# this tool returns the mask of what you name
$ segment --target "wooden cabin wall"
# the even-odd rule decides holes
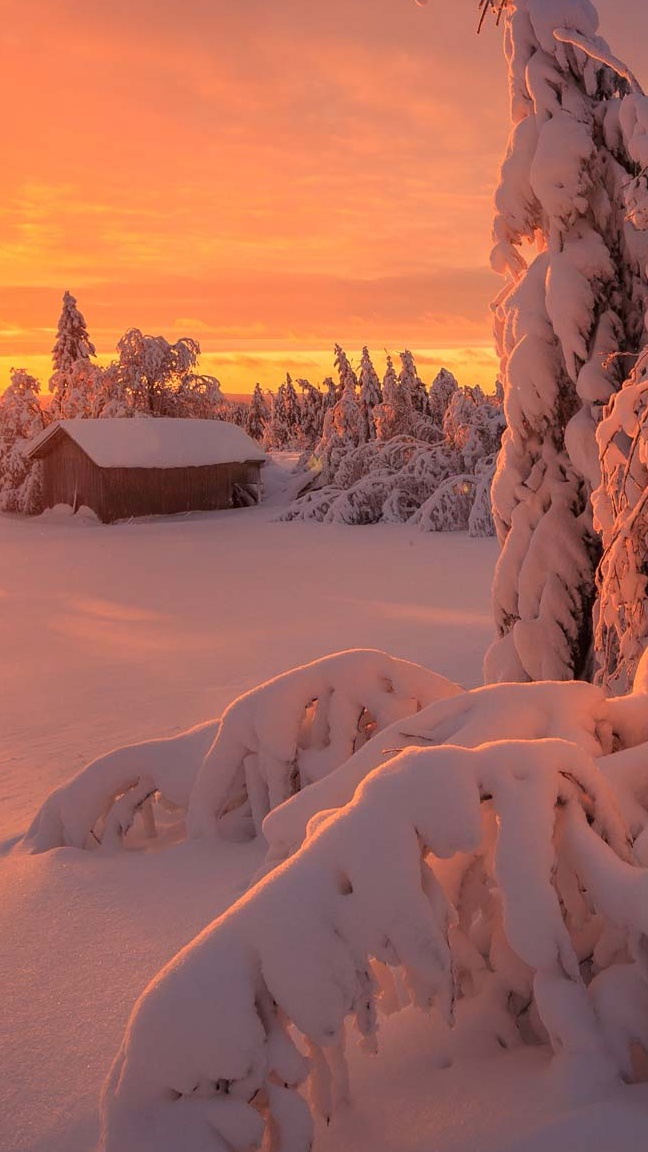
[[[105,499],[103,473],[72,439],[66,436],[58,438],[55,446],[42,458],[43,476],[43,499],[46,507],[52,507],[59,503],[68,504],[76,508],[82,505],[90,507],[102,520]]]
[[[179,468],[101,468],[94,464],[70,437],[64,436],[57,439],[43,459],[43,492],[46,506],[64,503],[77,507],[87,504],[104,523],[138,516],[171,514],[199,510],[225,509],[232,506],[233,484],[258,484],[261,465],[253,462]]]

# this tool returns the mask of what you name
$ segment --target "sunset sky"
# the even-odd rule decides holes
[[[444,362],[466,383],[492,383],[496,369],[491,347],[488,303],[499,283],[488,269],[490,202],[507,133],[506,81],[499,34],[491,23],[477,39],[474,0],[430,0],[426,7],[409,0],[3,0],[0,36],[2,42],[3,172],[0,199],[0,387],[7,385],[9,365],[27,366],[45,382],[62,293],[67,287],[77,296],[97,348],[107,355],[130,325],[171,339],[190,334],[201,341],[204,368],[217,373],[230,393],[278,383],[283,369],[318,380],[332,368],[331,345],[337,339],[354,354],[364,342],[377,353],[415,348],[426,379]],[[647,77],[648,7],[643,0],[600,0],[601,31],[641,77]]]

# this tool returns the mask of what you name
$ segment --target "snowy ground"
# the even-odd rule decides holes
[[[345,647],[375,646],[424,663],[470,686],[479,681],[481,656],[490,636],[489,587],[496,551],[494,543],[458,535],[429,535],[404,527],[340,528],[270,522],[283,493],[275,485],[267,508],[111,526],[51,517],[27,522],[0,516],[3,716],[0,815],[0,972],[4,992],[0,1024],[0,1152],[90,1152],[96,1137],[96,1096],[136,996],[160,965],[242,890],[263,853],[257,845],[182,844],[165,852],[108,856],[66,849],[28,858],[13,845],[49,789],[70,776],[84,761],[116,744],[175,731],[219,713],[237,693],[290,666]],[[443,1043],[423,1018],[405,1014],[385,1024],[381,1056],[354,1058],[354,1101],[317,1140],[321,1152],[541,1152],[548,1149],[616,1151],[621,1126],[624,1152],[645,1149],[648,1142],[648,1104],[643,1085],[613,1101],[576,1101],[551,1075],[542,1051],[512,1056],[476,1053],[469,1063],[449,1067]]]

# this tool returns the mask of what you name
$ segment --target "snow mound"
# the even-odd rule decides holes
[[[603,1082],[632,1077],[632,1044],[648,1045],[644,936],[648,929],[648,871],[631,864],[627,831],[606,778],[585,750],[564,740],[494,742],[472,750],[453,747],[405,749],[365,779],[349,806],[320,818],[299,853],[230,908],[162,970],[137,1003],[102,1095],[102,1152],[202,1152],[208,1148],[309,1152],[313,1136],[312,1112],[328,1118],[349,1092],[344,1052],[348,1022],[352,1022],[365,1050],[376,1051],[379,1009],[390,1013],[409,1003],[427,1011],[436,1006],[450,1023],[477,1017],[503,1048],[549,1041],[555,1053]]]

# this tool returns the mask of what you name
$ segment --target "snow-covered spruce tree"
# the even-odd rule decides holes
[[[33,514],[41,512],[41,464],[27,459],[26,450],[32,440],[45,426],[44,414],[39,401],[40,386],[38,381],[22,369],[11,369],[10,384],[0,398],[0,511]]]
[[[435,378],[430,387],[428,398],[429,413],[434,423],[442,430],[446,410],[453,395],[459,387],[457,380],[450,371],[442,367]]]
[[[323,380],[324,402],[324,408],[326,409],[334,407],[341,395],[341,390],[336,384],[332,377],[328,376]]]
[[[374,420],[377,439],[385,441],[399,435],[411,435],[414,418],[414,412],[409,389],[403,389],[400,384],[399,379],[394,367],[392,357],[388,354],[386,362],[386,369],[382,384],[382,402],[374,408]]]
[[[592,674],[594,574],[601,548],[592,523],[590,496],[599,479],[595,432],[601,410],[621,383],[622,362],[612,354],[637,351],[642,339],[642,299],[646,289],[636,234],[625,218],[624,188],[638,172],[622,131],[623,109],[633,79],[611,56],[606,44],[597,35],[598,18],[590,0],[509,0],[503,12],[511,98],[512,131],[497,193],[492,264],[509,279],[493,308],[508,422],[493,487],[494,520],[503,546],[494,581],[493,598],[499,637],[486,658],[485,673],[490,680],[584,677]],[[536,245],[528,267],[522,250],[525,242]]]
[[[318,388],[305,379],[297,379],[297,384],[301,391],[299,423],[301,435],[305,448],[312,448],[322,436],[325,409],[324,395]]]
[[[367,430],[357,392],[358,381],[346,354],[338,343],[334,347],[335,357],[335,365],[338,371],[340,383],[338,392],[339,396],[333,407],[328,406],[333,394],[333,382],[327,379],[328,395],[326,399],[322,433],[321,437],[314,450],[313,456],[319,469],[318,486],[325,486],[330,484],[340,462],[345,455],[367,439]]]
[[[299,398],[293,383],[290,373],[286,373],[286,378],[281,390],[282,394],[283,416],[287,430],[287,442],[289,446],[294,447],[299,446],[301,441],[301,429],[300,425],[301,417]]]
[[[402,388],[409,392],[413,409],[424,416],[430,415],[427,391],[418,373],[412,352],[406,349],[399,354],[401,362],[401,371],[399,375],[399,382]]]
[[[334,364],[338,372],[339,382],[338,398],[340,398],[347,387],[351,393],[355,394],[358,384],[358,379],[344,350],[339,344],[335,344],[334,349]]]
[[[281,384],[271,398],[270,415],[265,427],[263,443],[266,448],[285,449],[291,445],[291,428],[288,418],[285,394],[286,389],[285,384]]]
[[[596,607],[596,630],[597,678],[608,687],[623,691],[633,681],[638,662],[648,643],[648,513],[646,507],[648,488],[648,352],[645,346],[621,390],[613,396],[597,431],[602,481],[593,494],[595,526],[601,534],[603,553],[597,574],[598,600]],[[636,90],[622,102],[620,121],[630,154],[637,164],[641,174],[625,188],[629,220],[642,232],[648,233],[648,99]]]
[[[270,412],[266,397],[263,392],[259,383],[256,382],[251,401],[247,411],[246,430],[251,437],[259,442],[263,439],[265,428],[270,416]]]
[[[364,442],[366,430],[353,379],[348,376],[340,398],[332,409],[327,409],[324,419],[322,436],[313,453],[321,466],[320,483],[324,485],[331,483],[338,466],[345,455]]]
[[[83,369],[74,381],[69,378],[74,366],[81,362],[85,368],[96,354],[95,348],[89,337],[84,317],[78,308],[76,298],[66,289],[63,298],[63,305],[58,324],[56,340],[52,352],[53,367],[54,371],[49,384],[49,389],[52,394],[50,413],[54,419],[74,417],[78,415],[88,415],[83,409],[88,406],[85,399],[88,389],[88,374]]]
[[[488,397],[478,388],[459,388],[454,391],[445,411],[443,426],[444,438],[448,446],[460,454],[463,470],[470,473],[474,472],[477,463],[495,455],[499,449],[505,424],[502,406],[495,396]]]
[[[358,375],[360,407],[365,430],[364,435],[365,440],[375,439],[376,435],[374,416],[374,410],[382,401],[382,393],[379,378],[371,360],[368,349],[365,345],[362,350],[360,366]]]
[[[85,320],[77,305],[77,300],[70,292],[66,290],[63,297],[63,305],[58,324],[56,341],[52,353],[54,371],[68,369],[79,360],[87,360],[96,355],[96,350],[89,337]]]

